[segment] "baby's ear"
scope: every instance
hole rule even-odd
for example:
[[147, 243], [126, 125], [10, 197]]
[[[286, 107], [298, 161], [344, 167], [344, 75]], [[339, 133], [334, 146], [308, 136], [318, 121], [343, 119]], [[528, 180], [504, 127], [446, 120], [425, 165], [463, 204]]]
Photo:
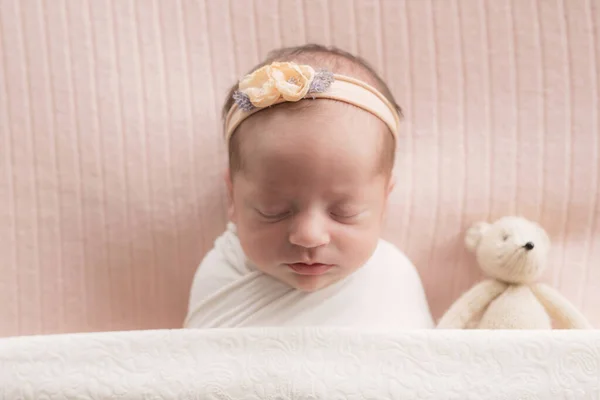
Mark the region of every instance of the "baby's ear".
[[478, 222], [471, 226], [467, 231], [465, 237], [465, 243], [466, 247], [469, 251], [474, 252], [479, 244], [483, 236], [490, 226], [490, 224], [483, 222]]
[[233, 197], [233, 185], [231, 177], [230, 169], [226, 169], [224, 176], [223, 175], [226, 185], [227, 189], [228, 203], [228, 217], [230, 221], [235, 223], [235, 211]]
[[389, 196], [394, 189], [396, 184], [396, 178], [395, 174], [392, 173], [389, 179], [386, 195], [386, 197]]

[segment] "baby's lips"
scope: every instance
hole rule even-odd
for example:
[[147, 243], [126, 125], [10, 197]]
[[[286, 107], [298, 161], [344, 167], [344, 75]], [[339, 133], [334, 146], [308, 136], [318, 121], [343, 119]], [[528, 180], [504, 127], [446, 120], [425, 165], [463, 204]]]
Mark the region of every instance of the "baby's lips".
[[297, 263], [293, 264], [288, 264], [291, 269], [297, 273], [301, 275], [307, 275], [316, 276], [324, 274], [332, 268], [333, 268], [333, 265], [325, 264], [319, 264], [315, 263], [311, 264], [301, 263]]

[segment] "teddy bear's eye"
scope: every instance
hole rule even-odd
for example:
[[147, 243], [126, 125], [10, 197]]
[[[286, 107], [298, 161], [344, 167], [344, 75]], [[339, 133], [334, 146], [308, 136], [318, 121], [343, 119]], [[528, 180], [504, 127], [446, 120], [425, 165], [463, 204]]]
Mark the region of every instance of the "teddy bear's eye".
[[503, 241], [507, 241], [509, 237], [509, 235], [505, 233], [502, 237]]

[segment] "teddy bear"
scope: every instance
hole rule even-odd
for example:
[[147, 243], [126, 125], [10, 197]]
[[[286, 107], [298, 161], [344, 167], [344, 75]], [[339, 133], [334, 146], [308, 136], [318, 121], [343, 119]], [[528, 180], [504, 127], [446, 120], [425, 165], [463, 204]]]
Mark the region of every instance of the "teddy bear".
[[550, 247], [549, 237], [542, 227], [536, 223], [520, 217], [508, 216], [499, 219], [493, 223], [479, 222], [468, 228], [465, 237], [465, 244], [468, 250], [474, 253], [479, 266], [489, 278], [477, 284], [455, 301], [438, 322], [437, 329], [552, 329], [553, 327], [563, 329], [591, 329], [590, 324], [581, 312], [557, 291], [546, 284], [536, 282], [544, 271]]

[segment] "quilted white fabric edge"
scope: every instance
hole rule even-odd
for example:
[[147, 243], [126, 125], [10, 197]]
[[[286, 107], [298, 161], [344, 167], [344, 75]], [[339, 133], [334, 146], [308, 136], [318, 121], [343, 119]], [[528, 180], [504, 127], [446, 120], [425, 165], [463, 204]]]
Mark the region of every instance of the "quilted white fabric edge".
[[598, 399], [600, 395], [600, 331], [412, 331], [386, 332], [324, 328], [204, 330], [166, 330], [21, 337], [0, 339], [0, 399], [327, 399], [584, 399]]

